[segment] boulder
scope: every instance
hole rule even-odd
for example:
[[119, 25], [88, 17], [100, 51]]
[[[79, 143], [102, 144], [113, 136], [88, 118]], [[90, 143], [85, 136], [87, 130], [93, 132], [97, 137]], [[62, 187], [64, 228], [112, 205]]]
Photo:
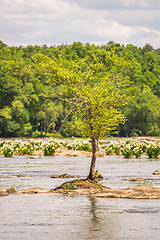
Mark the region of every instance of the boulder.
[[159, 170], [155, 170], [153, 173], [153, 175], [160, 175], [160, 171]]
[[10, 194], [5, 190], [7, 189], [0, 189], [0, 196], [6, 196]]
[[0, 189], [0, 196], [7, 196], [12, 193], [12, 194], [17, 192], [15, 190], [14, 188], [10, 188], [8, 189]]

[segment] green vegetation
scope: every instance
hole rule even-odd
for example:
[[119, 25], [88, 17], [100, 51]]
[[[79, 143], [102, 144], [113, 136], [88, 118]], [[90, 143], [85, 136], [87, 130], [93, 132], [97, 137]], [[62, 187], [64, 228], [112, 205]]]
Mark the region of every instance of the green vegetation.
[[[76, 42], [69, 45], [65, 44], [58, 46], [29, 46], [9, 47], [0, 40], [0, 137], [10, 137], [33, 136], [37, 137], [48, 136], [63, 136], [68, 137], [72, 136], [81, 137], [89, 136], [90, 132], [89, 128], [86, 130], [86, 125], [80, 115], [84, 118], [85, 100], [87, 95], [91, 103], [95, 102], [93, 110], [97, 114], [96, 109], [106, 101], [109, 106], [106, 98], [107, 94], [113, 97], [113, 101], [119, 105], [114, 106], [114, 110], [125, 116], [127, 120], [125, 124], [120, 124], [119, 129], [119, 136], [160, 135], [160, 49], [155, 49], [147, 43], [143, 48], [139, 48], [130, 44], [125, 46], [112, 42], [102, 46], [98, 46]], [[102, 107], [103, 112], [99, 113], [99, 124], [103, 125], [102, 114], [107, 118], [107, 114]], [[71, 104], [80, 102], [78, 111], [71, 110]], [[122, 104], [124, 95], [126, 95], [128, 103], [127, 105]], [[66, 101], [61, 101], [61, 99], [65, 95], [67, 101], [72, 100], [69, 105]], [[94, 123], [96, 115], [92, 115]], [[59, 69], [64, 69], [61, 75]], [[84, 85], [81, 89], [82, 83], [84, 78]], [[70, 89], [65, 87], [70, 84]], [[77, 101], [75, 101], [75, 96], [78, 96]], [[54, 63], [58, 64], [54, 67]], [[83, 102], [84, 107], [81, 108]], [[98, 132], [98, 125], [96, 130]], [[74, 84], [76, 82], [80, 84]], [[86, 107], [86, 113], [88, 112]], [[103, 128], [103, 132], [106, 133]]]
[[[86, 144], [91, 150], [91, 143], [89, 139], [83, 140], [85, 139], [65, 140], [59, 140], [55, 139], [53, 140], [31, 140], [30, 141], [24, 140], [16, 140], [0, 141], [0, 155], [3, 155], [5, 157], [12, 157], [15, 155], [32, 155], [34, 151], [38, 151], [41, 150], [45, 156], [53, 156], [58, 147], [60, 147], [71, 150], [87, 151], [88, 153], [88, 148], [86, 148]], [[127, 141], [122, 140], [118, 141], [118, 140], [105, 145], [100, 142], [99, 151], [105, 151], [106, 155], [121, 155], [125, 157], [125, 158], [129, 158], [133, 157], [140, 158], [142, 154], [146, 154], [150, 158], [158, 159], [160, 155], [160, 142], [158, 141], [135, 140], [125, 140]], [[101, 178], [101, 173], [100, 175], [97, 169], [95, 172], [94, 179]]]
[[65, 191], [70, 191], [78, 189], [102, 189], [103, 187], [102, 183], [96, 182], [98, 181], [93, 181], [85, 179], [77, 179], [79, 180], [75, 180], [64, 183], [59, 187], [56, 189], [63, 189]]
[[159, 157], [160, 153], [160, 142], [158, 141], [144, 141], [129, 140], [125, 141], [119, 141], [113, 142], [105, 146], [102, 146], [102, 148], [106, 151], [106, 155], [111, 155], [113, 154], [118, 155], [122, 155], [126, 158], [130, 158], [134, 156], [137, 158], [140, 158], [143, 153], [147, 154], [148, 157], [157, 159]]
[[[25, 48], [21, 47], [7, 47], [1, 42], [1, 46], [0, 51], [1, 55], [0, 64], [1, 70], [0, 81], [0, 134], [3, 136], [32, 136], [33, 132], [41, 131], [42, 136], [44, 131], [46, 136], [50, 131], [53, 134], [61, 133], [65, 135], [70, 134], [89, 137], [92, 145], [92, 159], [88, 179], [94, 180], [95, 176], [96, 153], [100, 139], [117, 133], [117, 127], [119, 127], [120, 135], [159, 135], [159, 120], [160, 112], [159, 87], [160, 65], [159, 50], [155, 51], [149, 44], [142, 49], [129, 45], [125, 47], [110, 41], [106, 46], [84, 45], [80, 42], [69, 45], [64, 45], [57, 47], [48, 47], [29, 46]], [[53, 147], [46, 146], [45, 151], [45, 155], [54, 155]], [[126, 147], [123, 151], [123, 155], [129, 158], [132, 152]], [[124, 127], [125, 117], [127, 115], [128, 122]], [[12, 156], [12, 151], [3, 154]], [[69, 116], [72, 123], [69, 123]], [[127, 100], [129, 104], [126, 106]], [[66, 124], [67, 127], [63, 129]]]
[[63, 190], [75, 190], [76, 188], [77, 187], [73, 184], [71, 183], [73, 182], [67, 182], [63, 184], [62, 187]]
[[148, 181], [144, 180], [145, 181], [136, 183], [135, 187], [148, 186], [152, 186], [153, 184], [153, 182], [152, 181]]

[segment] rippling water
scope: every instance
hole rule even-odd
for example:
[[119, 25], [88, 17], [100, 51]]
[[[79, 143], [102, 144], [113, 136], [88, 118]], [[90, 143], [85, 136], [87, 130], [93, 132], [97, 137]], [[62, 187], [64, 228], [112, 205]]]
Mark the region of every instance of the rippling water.
[[[56, 238], [57, 240], [102, 239], [128, 239], [154, 239], [159, 240], [160, 232], [159, 215], [160, 217], [160, 200], [142, 200], [120, 199], [110, 199], [92, 198], [88, 196], [77, 196], [71, 197], [51, 193], [53, 194], [25, 195], [11, 195], [0, 198], [0, 239], [15, 240], [52, 240]], [[18, 190], [35, 187], [46, 188], [55, 188], [67, 179], [55, 179], [49, 177], [54, 174], [61, 174], [65, 173], [77, 175], [84, 179], [89, 172], [90, 158], [84, 157], [48, 157], [29, 159], [21, 156], [10, 158], [0, 158], [0, 188], [14, 187]], [[102, 157], [97, 159], [97, 168], [104, 178], [103, 184], [110, 187], [119, 188], [134, 187], [136, 183], [121, 180], [124, 178], [136, 177], [151, 178], [157, 178], [157, 181], [150, 181], [150, 184], [160, 184], [160, 176], [153, 176], [152, 173], [159, 168], [159, 160], [151, 160], [144, 156], [140, 159], [130, 159], [128, 160], [111, 156]], [[17, 177], [18, 174], [28, 174], [33, 177]]]

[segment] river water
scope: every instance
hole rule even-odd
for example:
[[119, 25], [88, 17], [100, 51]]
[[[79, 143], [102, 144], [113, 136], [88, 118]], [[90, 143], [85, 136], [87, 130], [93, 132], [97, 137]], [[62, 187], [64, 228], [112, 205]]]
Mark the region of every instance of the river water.
[[[108, 239], [115, 240], [123, 239], [160, 240], [160, 199], [156, 200], [112, 199], [94, 198], [87, 196], [71, 196], [49, 193], [51, 194], [25, 195], [11, 195], [0, 198], [0, 240], [17, 240], [69, 240], [86, 240], [97, 239], [103, 240]], [[38, 158], [37, 156], [30, 160], [25, 156], [15, 156], [11, 158], [0, 157], [0, 188], [8, 188], [13, 187], [17, 190], [27, 189], [32, 187], [47, 188], [52, 189], [66, 181], [66, 179], [54, 179], [49, 177], [54, 174], [61, 174], [65, 173], [73, 175], [78, 175], [82, 178], [86, 177], [88, 173], [91, 159], [87, 157], [63, 157], [59, 156]], [[148, 159], [146, 155], [139, 159], [126, 159], [113, 156], [106, 156], [97, 159], [96, 167], [104, 177], [103, 184], [109, 187], [115, 188], [119, 188], [135, 187], [138, 183], [121, 180], [125, 178], [135, 178], [140, 177], [148, 179], [148, 184], [160, 184], [160, 176], [155, 176], [151, 174], [160, 167], [159, 160]], [[18, 174], [23, 174], [32, 175], [32, 177], [17, 177]], [[151, 179], [157, 178], [157, 181]]]

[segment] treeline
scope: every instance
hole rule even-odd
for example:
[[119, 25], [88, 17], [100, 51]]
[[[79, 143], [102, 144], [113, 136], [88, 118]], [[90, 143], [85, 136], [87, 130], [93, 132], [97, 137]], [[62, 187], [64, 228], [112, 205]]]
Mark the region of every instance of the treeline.
[[[60, 58], [69, 61], [78, 61], [88, 57], [88, 65], [93, 54], [98, 58], [103, 62], [103, 55], [104, 51], [116, 54], [121, 60], [124, 59], [128, 65], [126, 71], [123, 67], [123, 72], [126, 84], [118, 86], [118, 71], [122, 76], [121, 69], [121, 64], [109, 60], [106, 65], [106, 60], [105, 58], [106, 72], [113, 71], [112, 77], [114, 74], [114, 69], [116, 69], [115, 79], [117, 79], [116, 86], [122, 88], [122, 92], [127, 96], [128, 105], [122, 106], [122, 111], [127, 119], [125, 125], [119, 126], [119, 136], [134, 136], [143, 135], [160, 136], [160, 49], [154, 49], [151, 45], [147, 44], [142, 48], [129, 44], [125, 46], [115, 43], [111, 41], [105, 45], [99, 46], [87, 43], [76, 42], [70, 45], [64, 44], [57, 46], [52, 46], [48, 47], [45, 45], [41, 46], [35, 45], [36, 46], [29, 45], [26, 47], [22, 46], [16, 47], [9, 47], [0, 40], [0, 137], [15, 137], [30, 136], [34, 137], [41, 136], [61, 136], [68, 137], [72, 136], [81, 137], [85, 137], [82, 130], [82, 122], [75, 113], [71, 112], [67, 104], [63, 102], [55, 96], [54, 91], [58, 88], [61, 92], [61, 87], [54, 83], [52, 74], [44, 74], [40, 67], [36, 70], [36, 62], [40, 66], [42, 59]], [[97, 75], [94, 79], [94, 83], [99, 82], [106, 75], [104, 70], [103, 73]]]

